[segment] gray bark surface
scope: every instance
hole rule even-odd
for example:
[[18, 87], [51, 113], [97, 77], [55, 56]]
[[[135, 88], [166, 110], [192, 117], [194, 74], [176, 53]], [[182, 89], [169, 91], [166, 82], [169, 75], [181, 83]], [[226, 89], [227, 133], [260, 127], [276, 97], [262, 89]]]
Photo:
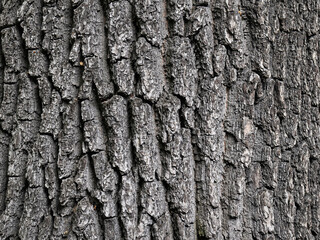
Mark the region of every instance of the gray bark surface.
[[0, 60], [0, 240], [86, 239], [143, 240], [187, 240], [196, 239], [269, 240], [320, 239], [320, 76], [319, 19], [320, 1], [314, 0], [100, 0], [2, 0], [0, 4], [0, 25], [1, 37]]

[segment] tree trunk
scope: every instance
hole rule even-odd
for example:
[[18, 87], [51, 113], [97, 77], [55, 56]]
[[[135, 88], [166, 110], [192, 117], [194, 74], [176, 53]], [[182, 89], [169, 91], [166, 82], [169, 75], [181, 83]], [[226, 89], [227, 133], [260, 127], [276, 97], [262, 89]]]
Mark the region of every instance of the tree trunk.
[[0, 76], [0, 239], [128, 239], [198, 239], [267, 240], [320, 239], [320, 131], [319, 16], [320, 2], [315, 0], [123, 0], [2, 0], [0, 20], [1, 35]]

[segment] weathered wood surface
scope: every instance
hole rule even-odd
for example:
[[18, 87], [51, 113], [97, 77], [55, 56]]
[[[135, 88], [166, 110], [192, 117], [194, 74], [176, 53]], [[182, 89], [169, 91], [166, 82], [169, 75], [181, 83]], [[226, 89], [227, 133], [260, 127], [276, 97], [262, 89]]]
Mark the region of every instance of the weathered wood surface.
[[0, 239], [117, 239], [168, 239], [292, 240], [297, 239], [320, 240], [320, 117], [319, 110], [320, 92], [319, 53], [320, 1], [316, 0], [115, 0], [3, 0], [0, 4], [1, 49], [0, 54]]

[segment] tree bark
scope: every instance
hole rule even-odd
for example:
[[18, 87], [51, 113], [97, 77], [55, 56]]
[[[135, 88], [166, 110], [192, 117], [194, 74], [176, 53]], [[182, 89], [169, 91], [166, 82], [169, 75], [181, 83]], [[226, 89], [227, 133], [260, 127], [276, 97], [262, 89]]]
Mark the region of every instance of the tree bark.
[[147, 0], [2, 0], [0, 6], [1, 49], [0, 54], [0, 239], [127, 239], [183, 239], [284, 240], [303, 239], [320, 240], [320, 129], [319, 16], [320, 2], [313, 0]]

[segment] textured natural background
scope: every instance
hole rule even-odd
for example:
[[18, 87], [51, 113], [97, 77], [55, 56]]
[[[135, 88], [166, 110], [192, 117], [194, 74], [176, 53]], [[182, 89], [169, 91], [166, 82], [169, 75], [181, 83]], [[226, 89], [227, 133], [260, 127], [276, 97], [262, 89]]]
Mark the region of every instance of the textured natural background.
[[42, 240], [47, 239], [145, 239], [196, 239], [269, 240], [320, 239], [320, 127], [319, 18], [320, 0], [314, 0], [88, 0], [1, 0], [0, 7], [1, 51], [0, 58], [0, 239]]

